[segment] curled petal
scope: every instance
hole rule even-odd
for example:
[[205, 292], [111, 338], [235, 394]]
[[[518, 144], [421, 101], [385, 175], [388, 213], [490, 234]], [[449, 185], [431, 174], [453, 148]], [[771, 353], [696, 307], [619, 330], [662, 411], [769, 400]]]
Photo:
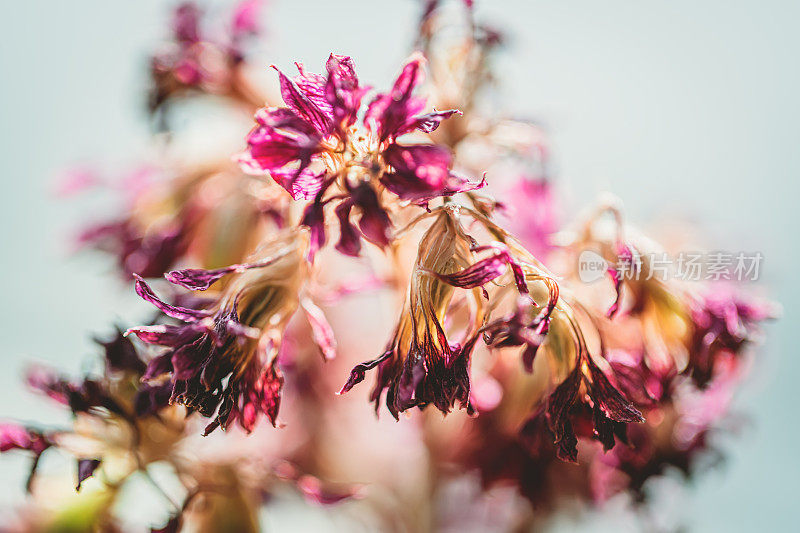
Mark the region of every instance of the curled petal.
[[498, 252], [484, 259], [461, 271], [449, 274], [443, 274], [427, 270], [427, 273], [455, 287], [470, 289], [480, 287], [505, 273], [507, 265], [511, 266], [517, 288], [522, 293], [528, 292], [524, 274], [521, 267], [506, 249], [497, 245], [476, 248], [474, 251], [480, 251], [486, 249], [498, 249]]
[[[320, 137], [312, 127], [290, 110], [285, 108], [260, 109], [255, 116], [257, 124], [246, 137], [247, 150], [236, 158], [244, 172], [257, 175], [269, 172], [279, 172], [281, 168], [293, 162], [299, 162], [299, 168], [294, 170], [294, 174], [298, 174], [310, 164], [313, 155], [319, 151]], [[284, 182], [277, 181], [288, 190], [285, 182], [288, 177], [280, 175]]]
[[10, 450], [26, 450], [32, 452], [33, 456], [26, 484], [26, 489], [30, 494], [41, 454], [54, 444], [51, 437], [39, 431], [24, 427], [18, 424], [8, 423], [0, 424], [0, 452], [6, 452]]
[[171, 359], [172, 354], [168, 352], [155, 357], [150, 361], [146, 371], [142, 378], [143, 381], [153, 379], [170, 372], [173, 370]]
[[464, 114], [460, 110], [454, 109], [443, 111], [436, 111], [435, 108], [432, 112], [416, 116], [410, 124], [408, 131], [415, 129], [418, 129], [426, 133], [430, 133], [436, 130], [442, 121], [456, 114], [460, 115]]
[[198, 269], [184, 269], [171, 271], [165, 274], [165, 278], [173, 284], [179, 285], [191, 290], [205, 291], [214, 283], [229, 273], [236, 272], [238, 268], [243, 267], [243, 265], [233, 265], [231, 266], [212, 270]]
[[159, 299], [146, 282], [138, 274], [133, 274], [136, 280], [135, 287], [137, 294], [146, 301], [152, 304], [165, 314], [171, 317], [188, 322], [200, 320], [210, 315], [210, 311], [192, 309], [171, 305]]
[[393, 144], [384, 151], [384, 157], [387, 163], [393, 167], [395, 171], [384, 174], [381, 180], [386, 187], [401, 198], [413, 200], [434, 196], [445, 188], [449, 175], [449, 168], [452, 158], [450, 151], [446, 148], [435, 145], [424, 145], [404, 146]]
[[251, 263], [237, 264], [226, 267], [211, 270], [197, 269], [190, 269], [176, 270], [165, 274], [165, 278], [172, 283], [179, 285], [191, 290], [201, 291], [205, 291], [214, 283], [226, 275], [232, 273], [240, 273], [250, 269], [258, 268], [262, 268], [270, 265], [287, 254], [287, 250], [257, 262]]
[[372, 369], [388, 359], [393, 355], [393, 351], [389, 350], [377, 358], [358, 364], [353, 368], [347, 381], [339, 392], [339, 394], [343, 394], [349, 391], [357, 384], [364, 380], [367, 371]]
[[323, 197], [327, 188], [333, 182], [333, 178], [325, 182], [316, 194], [314, 201], [306, 206], [300, 224], [310, 229], [310, 244], [308, 254], [309, 261], [312, 262], [317, 251], [325, 245], [326, 241], [325, 218], [324, 206], [328, 201], [323, 201]]

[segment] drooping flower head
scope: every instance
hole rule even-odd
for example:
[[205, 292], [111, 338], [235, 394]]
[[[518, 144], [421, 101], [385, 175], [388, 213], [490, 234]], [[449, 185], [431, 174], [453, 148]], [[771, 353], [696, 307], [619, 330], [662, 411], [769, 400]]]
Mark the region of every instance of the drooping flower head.
[[344, 393], [364, 379], [366, 370], [377, 367], [376, 383], [371, 396], [377, 407], [385, 390], [385, 404], [393, 416], [413, 407], [423, 408], [431, 404], [443, 412], [448, 412], [458, 403], [461, 408], [471, 409], [469, 397], [470, 391], [469, 371], [471, 354], [482, 318], [482, 303], [480, 289], [471, 290], [470, 311], [461, 341], [456, 343], [449, 340], [444, 327], [447, 312], [454, 295], [454, 288], [431, 273], [447, 275], [467, 268], [472, 263], [474, 243], [461, 226], [456, 215], [448, 210], [441, 210], [420, 242], [407, 297], [399, 323], [385, 353], [376, 359], [357, 365], [352, 371], [349, 379], [342, 389]]
[[170, 402], [181, 404], [207, 417], [216, 416], [206, 429], [206, 434], [221, 426], [225, 430], [235, 421], [249, 433], [262, 413], [276, 425], [283, 383], [278, 357], [284, 328], [300, 304], [307, 315], [316, 340], [324, 357], [333, 357], [335, 346], [323, 313], [307, 298], [301, 302], [299, 293], [306, 275], [305, 263], [302, 257], [303, 241], [297, 231], [287, 230], [253, 256], [250, 262], [213, 270], [189, 269], [169, 273], [166, 277], [170, 282], [192, 290], [204, 291], [221, 279], [229, 276], [228, 283], [208, 306], [199, 308], [179, 307], [162, 301], [141, 277], [137, 278], [136, 289], [140, 296], [180, 323], [137, 327], [128, 329], [146, 343], [169, 347], [150, 362], [144, 377], [150, 381], [168, 373], [171, 386]]

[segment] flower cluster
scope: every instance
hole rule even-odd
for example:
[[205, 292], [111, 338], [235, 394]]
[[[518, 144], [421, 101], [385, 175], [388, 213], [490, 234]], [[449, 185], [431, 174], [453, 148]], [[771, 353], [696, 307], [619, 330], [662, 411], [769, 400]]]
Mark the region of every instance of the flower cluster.
[[[674, 467], [692, 476], [701, 456], [715, 452], [712, 439], [745, 372], [762, 323], [775, 315], [774, 305], [760, 302], [735, 285], [689, 285], [652, 276], [655, 243], [625, 225], [620, 204], [604, 200], [590, 216], [575, 221], [559, 208], [546, 137], [538, 124], [509, 118], [481, 97], [492, 89], [491, 60], [505, 40], [500, 32], [477, 22], [470, 2], [425, 1], [414, 51], [387, 92], [375, 92], [358, 78], [353, 57], [331, 53], [320, 75], [299, 64], [293, 77], [276, 68], [281, 107], [250, 79], [244, 42], [258, 34], [258, 0], [240, 2], [222, 34], [215, 33], [194, 3], [176, 7], [170, 45], [152, 57], [151, 109], [163, 119], [174, 101], [212, 94], [201, 103], [256, 121], [239, 139], [243, 152], [217, 161], [147, 164], [160, 178], [139, 171], [120, 185], [126, 200], [122, 215], [90, 226], [79, 240], [116, 258], [119, 271], [158, 313], [100, 343], [104, 354], [102, 368], [76, 381], [39, 367], [28, 372], [27, 383], [72, 414], [63, 426], [10, 423], [0, 424], [0, 451], [30, 454], [33, 464], [27, 486], [37, 511], [18, 516], [24, 531], [66, 530], [51, 506], [53, 487], [33, 478], [39, 462], [55, 447], [74, 455], [79, 504], [63, 516], [80, 516], [85, 530], [124, 530], [129, 526], [119, 512], [127, 483], [143, 478], [162, 496], [169, 510], [146, 517], [154, 531], [258, 531], [260, 509], [281, 504], [283, 486], [313, 503], [354, 505], [360, 519], [382, 530], [533, 528], [557, 510], [562, 499], [595, 504], [619, 493], [645, 503], [648, 481]], [[612, 266], [598, 283], [582, 283], [575, 266], [588, 249]], [[477, 510], [498, 500], [508, 504], [501, 520]], [[175, 488], [166, 489], [149, 471], [166, 466]], [[365, 415], [365, 399], [395, 420]], [[82, 175], [64, 191], [104, 182]], [[165, 151], [173, 150], [173, 136], [158, 135]]]

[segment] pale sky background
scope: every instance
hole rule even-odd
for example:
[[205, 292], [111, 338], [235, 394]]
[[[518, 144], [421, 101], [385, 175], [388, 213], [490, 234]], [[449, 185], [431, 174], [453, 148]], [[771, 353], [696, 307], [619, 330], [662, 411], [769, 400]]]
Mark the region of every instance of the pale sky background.
[[[789, 0], [605, 0], [478, 1], [480, 15], [509, 31], [512, 39], [497, 76], [504, 81], [506, 107], [543, 121], [552, 136], [559, 187], [570, 190], [569, 205], [585, 206], [606, 189], [623, 198], [630, 221], [649, 228], [663, 221], [687, 220], [701, 240], [731, 251], [761, 251], [764, 255], [763, 284], [784, 307], [784, 317], [771, 328], [751, 381], [736, 403], [751, 421], [738, 438], [726, 439], [727, 465], [706, 475], [688, 490], [677, 509], [690, 531], [782, 531], [795, 530], [800, 437], [796, 393], [800, 370], [796, 349], [800, 285], [793, 277], [800, 260], [798, 251], [800, 151], [795, 148], [800, 120], [799, 3]], [[159, 0], [129, 2], [24, 0], [4, 3], [0, 24], [0, 154], [3, 304], [2, 308], [3, 360], [0, 376], [0, 419], [54, 417], [54, 410], [25, 391], [18, 377], [24, 362], [33, 356], [76, 373], [92, 346], [86, 334], [104, 330], [116, 316], [129, 316], [136, 303], [132, 289], [108, 275], [108, 265], [90, 256], [70, 257], [68, 237], [90, 208], [78, 202], [58, 200], [49, 193], [58, 170], [79, 161], [134, 162], [144, 151], [148, 129], [141, 116], [147, 54], [164, 34], [169, 3]], [[267, 13], [268, 40], [264, 46], [265, 67], [272, 60], [287, 67], [293, 59], [318, 68], [331, 50], [354, 56], [361, 79], [386, 87], [409, 49], [419, 4], [411, 0], [317, 2], [309, 0], [274, 0]], [[26, 464], [2, 456], [0, 502], [19, 502]], [[582, 525], [583, 531], [603, 531], [615, 524], [612, 508], [603, 519]]]

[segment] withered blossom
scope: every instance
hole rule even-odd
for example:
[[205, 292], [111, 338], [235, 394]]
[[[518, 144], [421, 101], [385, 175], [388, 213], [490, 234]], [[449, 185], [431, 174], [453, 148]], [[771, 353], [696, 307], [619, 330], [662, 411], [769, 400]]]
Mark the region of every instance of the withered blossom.
[[[606, 200], [572, 232], [568, 211], [558, 211], [545, 128], [494, 105], [491, 60], [505, 36], [481, 22], [472, 2], [424, 1], [416, 48], [386, 92], [362, 85], [350, 56], [330, 54], [321, 75], [298, 64], [294, 77], [274, 67], [283, 103], [279, 108], [251, 81], [247, 43], [261, 31], [260, 0], [243, 0], [227, 16], [209, 17], [193, 2], [175, 9], [169, 43], [152, 55], [151, 109], [164, 123], [172, 103], [197, 96], [227, 114], [256, 118], [243, 154], [218, 161], [172, 160], [175, 132], [157, 139], [169, 162], [160, 181], [139, 173], [123, 182], [124, 212], [84, 233], [84, 243], [117, 257], [119, 272], [135, 279], [135, 292], [159, 311], [159, 317], [97, 342], [104, 353], [102, 365], [75, 379], [38, 366], [27, 372], [27, 383], [73, 415], [61, 428], [11, 423], [0, 425], [0, 451], [32, 455], [34, 470], [42, 453], [54, 446], [72, 455], [76, 505], [58, 503], [57, 489], [38, 479], [33, 493], [44, 509], [27, 514], [18, 530], [128, 530], [116, 514], [128, 481], [141, 480], [163, 497], [169, 514], [149, 522], [155, 531], [259, 531], [259, 516], [284, 502], [285, 487], [311, 505], [354, 504], [355, 516], [378, 529], [396, 531], [471, 529], [537, 530], [566, 501], [596, 503], [621, 493], [643, 503], [648, 481], [672, 468], [693, 475], [701, 459], [717, 453], [712, 436], [725, 421], [763, 323], [775, 310], [731, 286], [691, 286], [654, 278], [648, 254], [659, 246], [624, 224], [620, 202]], [[421, 411], [403, 424], [363, 419], [362, 403], [333, 395], [349, 370], [343, 394], [375, 372], [370, 399], [378, 412], [384, 404], [394, 418], [416, 406]], [[387, 294], [397, 295], [399, 316], [383, 354], [356, 365], [387, 307]], [[594, 250], [610, 265], [604, 282], [589, 285], [576, 280], [575, 260], [583, 250]], [[103, 181], [84, 173], [62, 188], [66, 194]], [[155, 464], [175, 482], [166, 486], [149, 474]], [[281, 429], [256, 431], [262, 416]], [[329, 240], [339, 254], [319, 253]], [[597, 222], [610, 215], [610, 228]], [[192, 120], [205, 116], [200, 105]]]
[[193, 269], [170, 273], [168, 279], [194, 289], [204, 289], [222, 275], [235, 273], [214, 304], [209, 308], [195, 309], [171, 305], [158, 298], [146, 282], [139, 276], [136, 282], [137, 293], [169, 317], [182, 321], [181, 325], [165, 324], [135, 327], [128, 330], [147, 343], [169, 347], [166, 351], [154, 358], [149, 364], [144, 379], [152, 380], [168, 373], [172, 388], [170, 403], [178, 403], [207, 417], [216, 416], [206, 428], [205, 435], [219, 427], [226, 429], [235, 421], [248, 432], [253, 430], [260, 415], [265, 414], [272, 424], [276, 425], [283, 380], [277, 357], [282, 331], [299, 305], [298, 292], [306, 274], [297, 233], [290, 230], [260, 251], [251, 262], [211, 272]]
[[[424, 112], [427, 100], [412, 94], [422, 80], [423, 57], [415, 54], [406, 64], [390, 92], [376, 95], [366, 109], [363, 120], [364, 130], [355, 126], [362, 99], [369, 89], [360, 85], [351, 57], [331, 54], [326, 64], [327, 76], [311, 73], [298, 63], [299, 75], [291, 79], [278, 70], [285, 108], [264, 108], [255, 113], [257, 125], [247, 137], [248, 150], [238, 158], [243, 168], [257, 174], [267, 173], [295, 199], [314, 199], [306, 208], [302, 223], [312, 231], [311, 257], [325, 242], [325, 205], [337, 200], [336, 212], [341, 234], [336, 248], [345, 255], [360, 255], [362, 236], [380, 247], [386, 247], [391, 240], [391, 221], [383, 204], [383, 189], [394, 193], [398, 198], [424, 204], [436, 197], [448, 196], [482, 187], [486, 182], [473, 183], [452, 170], [452, 155], [447, 148], [433, 144], [399, 144], [397, 138], [416, 130], [427, 133], [436, 130], [441, 121], [456, 114], [457, 110]], [[354, 208], [360, 215], [358, 230], [349, 220]]]
[[444, 413], [449, 412], [456, 404], [471, 411], [469, 370], [471, 354], [477, 339], [477, 331], [482, 320], [483, 306], [478, 289], [472, 289], [470, 324], [459, 342], [454, 343], [449, 340], [442, 324], [453, 297], [453, 288], [438, 278], [467, 268], [472, 264], [474, 240], [466, 234], [457, 217], [449, 210], [441, 210], [420, 243], [406, 302], [394, 334], [385, 353], [377, 358], [356, 366], [340, 392], [345, 392], [364, 379], [366, 371], [377, 367], [376, 383], [370, 397], [377, 407], [385, 390], [385, 405], [396, 419], [400, 412], [416, 407], [423, 408], [431, 404]]

